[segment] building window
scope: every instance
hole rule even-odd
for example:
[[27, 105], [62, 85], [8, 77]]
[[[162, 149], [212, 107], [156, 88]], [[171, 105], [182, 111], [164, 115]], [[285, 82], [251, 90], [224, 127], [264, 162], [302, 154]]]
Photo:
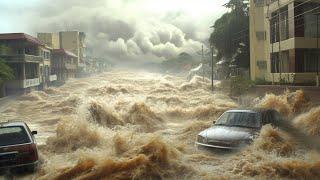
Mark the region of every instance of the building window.
[[257, 60], [257, 65], [260, 70], [263, 70], [267, 69], [267, 65], [266, 61], [262, 60]]
[[[296, 72], [302, 72], [300, 73], [309, 72], [317, 72], [319, 69], [320, 71], [320, 58], [318, 58], [320, 54], [320, 50], [314, 49], [297, 49], [296, 52]], [[319, 63], [318, 61], [319, 59]]]
[[14, 74], [16, 80], [21, 80], [23, 79], [23, 75], [22, 72], [23, 72], [22, 68], [22, 64], [18, 63], [8, 63], [8, 64], [11, 68], [13, 70]]
[[317, 37], [316, 32], [317, 34], [317, 26], [316, 28], [317, 23], [316, 21], [317, 17], [313, 15], [309, 14], [306, 14], [304, 18], [305, 22], [304, 29], [304, 37], [308, 37], [312, 38]]
[[254, 3], [256, 7], [263, 7], [264, 5], [264, 0], [254, 0]]
[[26, 63], [25, 65], [25, 69], [26, 79], [33, 79], [38, 77], [38, 64], [34, 63]]
[[317, 62], [319, 58], [318, 57], [319, 54], [317, 50], [308, 49], [304, 51], [304, 72], [317, 72], [318, 68], [316, 67], [320, 64]]
[[274, 43], [279, 42], [279, 24], [278, 13], [276, 12], [271, 14], [270, 25], [270, 39], [271, 43]]
[[306, 37], [313, 38], [317, 37], [317, 24], [319, 29], [320, 29], [320, 14], [319, 17], [319, 22], [317, 22], [317, 16], [320, 12], [320, 10], [315, 8], [320, 5], [318, 4], [320, 3], [313, 3], [315, 2], [310, 3], [306, 3], [302, 5], [298, 2], [295, 2], [295, 29], [295, 36], [298, 37]]
[[[279, 11], [271, 13], [270, 26], [270, 41], [273, 43], [279, 42], [280, 37], [281, 37], [281, 41], [289, 38], [289, 25], [288, 10], [288, 6], [284, 6], [286, 7], [280, 9]], [[280, 18], [280, 22], [279, 20]]]
[[290, 51], [282, 51], [280, 54], [280, 69], [281, 73], [289, 73], [290, 71], [289, 66], [290, 68], [289, 52]]
[[271, 53], [271, 73], [278, 73], [280, 72], [279, 63], [279, 55], [276, 51], [276, 53]]
[[257, 40], [261, 40], [259, 41], [264, 40], [266, 39], [266, 32], [264, 31], [258, 31], [257, 30], [256, 35]]
[[288, 6], [286, 6], [280, 10], [280, 31], [281, 35], [280, 33], [281, 40], [285, 40], [289, 38], [289, 30], [288, 13]]
[[289, 51], [283, 51], [279, 53], [281, 54], [277, 53], [279, 52], [273, 53], [271, 53], [271, 72], [274, 73], [289, 73], [290, 71], [290, 64], [289, 55]]

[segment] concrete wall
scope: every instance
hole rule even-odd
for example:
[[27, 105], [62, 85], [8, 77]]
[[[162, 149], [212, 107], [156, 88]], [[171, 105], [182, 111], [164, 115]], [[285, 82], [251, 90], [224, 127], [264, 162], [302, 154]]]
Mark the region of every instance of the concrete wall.
[[[295, 24], [293, 18], [296, 15], [294, 9], [294, 0], [281, 0], [273, 2], [269, 6], [265, 5], [263, 8], [254, 6], [254, 0], [250, 0], [250, 65], [251, 79], [254, 80], [258, 78], [264, 79], [270, 82], [279, 82], [280, 78], [279, 73], [271, 73], [271, 60], [270, 53], [273, 52], [285, 51], [289, 51], [289, 71], [286, 72], [295, 72], [295, 67], [296, 55], [295, 50], [296, 48], [303, 49], [312, 49], [317, 48], [317, 38], [294, 37], [295, 33]], [[289, 39], [279, 42], [271, 44], [270, 39], [270, 23], [268, 18], [271, 18], [271, 13], [288, 4], [288, 14], [289, 18], [291, 18], [288, 22], [289, 28]], [[308, 73], [296, 73], [295, 76], [296, 83], [300, 83], [306, 81], [311, 82], [315, 81], [315, 75]], [[266, 31], [266, 36], [264, 41], [259, 42], [256, 37], [256, 31]], [[258, 59], [265, 60], [267, 65], [267, 69], [261, 70], [258, 66]], [[314, 2], [320, 2], [320, 0], [311, 0]], [[299, 1], [303, 3], [303, 0]], [[262, 46], [261, 42], [264, 44]]]
[[38, 39], [42, 42], [46, 44], [54, 49], [60, 49], [60, 47], [59, 34], [57, 33], [38, 33], [37, 36]]
[[[77, 56], [80, 57], [79, 54], [80, 54], [79, 45], [79, 32], [75, 31], [69, 31], [67, 32], [61, 32], [59, 33], [60, 37], [60, 44], [61, 48], [69, 51], [73, 53]], [[77, 63], [78, 64], [79, 62], [79, 57]]]
[[[249, 9], [250, 17], [250, 29], [249, 27], [250, 33], [250, 75], [252, 80], [254, 80], [258, 78], [262, 79], [264, 78], [266, 73], [267, 73], [267, 62], [265, 56], [265, 35], [266, 33], [265, 28], [265, 24], [263, 20], [264, 18], [264, 6], [259, 6], [255, 4], [253, 0], [250, 0], [250, 11]], [[257, 33], [259, 33], [260, 37], [258, 39]], [[262, 35], [264, 36], [262, 38], [261, 35]]]

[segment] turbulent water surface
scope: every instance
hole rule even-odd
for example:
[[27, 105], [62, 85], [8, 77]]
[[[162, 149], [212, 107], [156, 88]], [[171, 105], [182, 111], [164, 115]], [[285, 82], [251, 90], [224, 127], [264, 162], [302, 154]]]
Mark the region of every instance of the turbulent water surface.
[[[197, 77], [188, 82], [182, 77], [143, 72], [113, 71], [89, 78], [69, 80], [63, 87], [51, 88], [43, 92], [34, 92], [20, 97], [9, 105], [1, 115], [1, 120], [12, 119], [18, 119], [26, 121], [33, 130], [38, 130], [37, 140], [39, 145], [41, 164], [39, 170], [33, 175], [17, 177], [24, 179], [169, 179], [235, 179], [260, 178], [271, 179], [284, 178], [315, 179], [320, 178], [320, 159], [317, 153], [307, 149], [297, 143], [288, 135], [268, 125], [263, 128], [261, 134], [253, 144], [239, 152], [231, 153], [200, 151], [194, 145], [197, 133], [211, 126], [212, 122], [226, 110], [240, 106], [226, 95], [218, 92], [213, 94], [209, 91], [210, 85], [208, 80]], [[293, 124], [307, 134], [316, 137], [320, 136], [320, 108], [314, 107], [306, 100], [302, 91], [292, 92], [287, 92], [280, 96], [270, 94], [260, 99], [253, 100], [255, 106], [276, 108], [282, 115], [291, 119]]]

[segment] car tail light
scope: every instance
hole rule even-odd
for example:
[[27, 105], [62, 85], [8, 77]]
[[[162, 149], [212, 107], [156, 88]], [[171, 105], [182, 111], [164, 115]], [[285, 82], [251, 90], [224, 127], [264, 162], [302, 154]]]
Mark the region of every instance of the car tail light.
[[23, 164], [32, 163], [38, 160], [38, 154], [36, 144], [25, 144], [23, 145], [12, 146], [6, 147], [1, 147], [0, 150], [1, 153], [14, 153], [12, 157], [11, 158], [12, 163]]
[[37, 148], [35, 144], [31, 144], [26, 148], [26, 152], [30, 153], [29, 154], [29, 159], [34, 161], [38, 160], [38, 157]]
[[19, 152], [19, 156], [18, 160], [24, 162], [33, 162], [38, 160], [38, 156], [37, 149], [35, 144], [28, 144], [26, 145], [22, 145], [17, 148], [18, 152]]

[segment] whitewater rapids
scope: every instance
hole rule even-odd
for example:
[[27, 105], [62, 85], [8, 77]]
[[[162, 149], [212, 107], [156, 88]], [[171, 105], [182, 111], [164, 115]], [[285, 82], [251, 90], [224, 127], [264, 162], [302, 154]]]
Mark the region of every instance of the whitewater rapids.
[[[5, 111], [1, 113], [1, 119], [5, 120], [18, 119], [26, 121], [32, 130], [38, 130], [37, 140], [39, 145], [41, 164], [39, 170], [34, 175], [17, 177], [23, 179], [246, 179], [250, 178], [277, 179], [283, 178], [314, 179], [320, 178], [320, 159], [317, 153], [300, 146], [287, 134], [268, 125], [262, 129], [261, 134], [254, 143], [242, 151], [230, 154], [201, 151], [197, 150], [194, 144], [196, 136], [199, 132], [211, 126], [213, 121], [226, 110], [240, 106], [222, 92], [210, 93], [210, 81], [196, 76], [191, 81], [187, 81], [185, 77], [179, 77], [146, 72], [112, 71], [94, 77], [70, 80], [63, 86], [56, 88], [50, 88], [42, 92], [34, 92], [20, 97], [9, 105]], [[269, 94], [262, 98], [255, 101], [257, 107], [274, 107], [283, 115], [293, 120], [293, 125], [312, 136], [320, 137], [320, 107], [314, 107], [307, 102], [302, 91], [292, 92], [287, 92], [280, 96]]]

